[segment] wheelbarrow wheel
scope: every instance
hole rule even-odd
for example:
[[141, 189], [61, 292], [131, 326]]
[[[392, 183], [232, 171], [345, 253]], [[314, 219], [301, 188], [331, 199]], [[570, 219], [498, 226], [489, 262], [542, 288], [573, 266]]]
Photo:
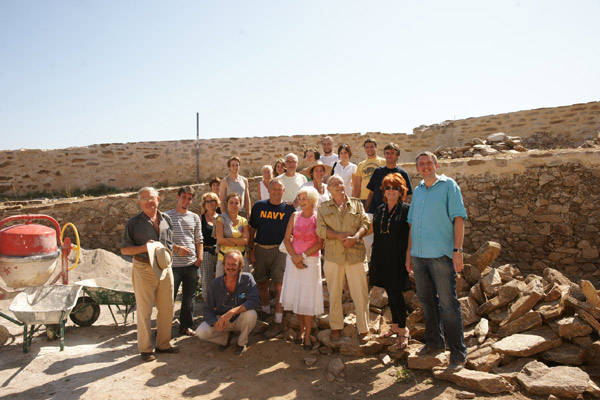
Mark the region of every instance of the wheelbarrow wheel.
[[89, 326], [93, 324], [99, 317], [100, 313], [100, 305], [95, 302], [91, 297], [83, 296], [78, 299], [76, 304], [73, 310], [70, 314], [70, 319], [76, 324], [80, 326]]

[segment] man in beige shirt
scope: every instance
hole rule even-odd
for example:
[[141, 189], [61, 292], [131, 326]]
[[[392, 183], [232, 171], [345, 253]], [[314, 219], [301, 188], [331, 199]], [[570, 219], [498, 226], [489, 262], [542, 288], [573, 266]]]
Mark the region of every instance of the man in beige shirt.
[[364, 344], [369, 341], [368, 312], [368, 288], [366, 274], [365, 248], [362, 239], [369, 228], [370, 222], [359, 199], [348, 197], [345, 192], [345, 187], [342, 177], [338, 175], [334, 175], [329, 179], [328, 186], [332, 199], [321, 204], [318, 209], [317, 226], [317, 235], [325, 240], [324, 271], [327, 282], [330, 299], [329, 319], [331, 330], [331, 340], [338, 340], [343, 326], [342, 294], [344, 286], [344, 279], [347, 278], [351, 296], [354, 303], [360, 344]]

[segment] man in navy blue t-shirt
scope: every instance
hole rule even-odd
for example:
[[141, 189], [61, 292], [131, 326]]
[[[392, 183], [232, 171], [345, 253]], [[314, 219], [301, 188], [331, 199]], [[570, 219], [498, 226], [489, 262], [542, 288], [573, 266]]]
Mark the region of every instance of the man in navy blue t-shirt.
[[383, 194], [381, 190], [381, 187], [384, 177], [391, 173], [400, 173], [406, 182], [406, 185], [408, 189], [407, 195], [412, 194], [412, 188], [409, 176], [405, 170], [397, 166], [398, 159], [400, 154], [400, 147], [392, 142], [384, 147], [384, 156], [386, 160], [386, 165], [375, 169], [375, 170], [367, 186], [370, 192], [369, 192], [365, 207], [366, 212], [373, 213], [378, 206], [383, 203]]
[[[269, 185], [269, 199], [256, 202], [252, 208], [250, 220], [250, 236], [249, 240], [250, 254], [250, 261], [254, 267], [254, 277], [258, 287], [263, 312], [271, 314], [269, 288], [270, 280], [274, 281], [276, 292], [276, 298], [279, 302], [286, 262], [286, 254], [279, 251], [279, 245], [283, 241], [289, 219], [295, 210], [293, 206], [283, 202], [282, 198], [285, 188], [282, 181], [277, 178], [271, 181]], [[282, 306], [278, 301], [273, 325], [265, 332], [265, 336], [271, 338], [276, 336], [283, 328], [282, 322], [283, 312]]]

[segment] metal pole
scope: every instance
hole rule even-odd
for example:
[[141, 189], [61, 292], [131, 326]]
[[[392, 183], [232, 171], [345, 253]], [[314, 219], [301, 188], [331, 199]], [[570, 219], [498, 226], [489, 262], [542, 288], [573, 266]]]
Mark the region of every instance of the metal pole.
[[198, 184], [200, 183], [199, 170], [199, 114], [197, 111], [196, 116], [197, 133], [196, 138], [196, 183]]

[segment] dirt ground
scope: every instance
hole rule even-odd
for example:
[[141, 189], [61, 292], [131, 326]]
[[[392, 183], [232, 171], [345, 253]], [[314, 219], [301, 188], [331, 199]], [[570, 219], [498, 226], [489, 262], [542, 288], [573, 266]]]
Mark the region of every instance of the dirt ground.
[[[383, 399], [397, 398], [428, 399], [454, 399], [463, 388], [435, 379], [430, 371], [408, 371], [406, 380], [398, 381], [398, 370], [403, 367], [399, 361], [385, 367], [378, 357], [352, 358], [335, 353], [330, 355], [321, 354], [318, 350], [306, 351], [300, 346], [278, 339], [268, 340], [257, 334], [251, 335], [248, 349], [242, 356], [235, 356], [233, 347], [223, 352], [218, 351], [217, 346], [194, 337], [177, 337], [178, 325], [174, 322], [172, 343], [180, 348], [181, 354], [157, 354], [157, 361], [146, 363], [141, 361], [136, 345], [136, 329], [130, 318], [127, 328], [115, 326], [107, 306], [101, 306], [100, 318], [90, 327], [79, 327], [68, 319], [64, 352], [59, 351], [59, 342], [48, 340], [43, 328], [35, 335], [30, 353], [22, 353], [22, 328], [2, 318], [0, 324], [8, 328], [11, 335], [6, 344], [0, 347], [0, 399], [62, 399], [85, 398], [122, 399], [192, 398], [223, 399], [360, 399], [364, 398]], [[110, 255], [88, 253], [80, 267], [71, 274], [71, 281], [102, 276], [127, 276], [126, 265]], [[340, 358], [346, 367], [333, 383], [327, 380], [327, 367], [333, 358]], [[476, 399], [533, 399], [518, 392], [494, 396], [476, 393]], [[313, 355], [317, 360], [313, 366], [306, 366], [304, 358]], [[0, 301], [0, 311], [7, 312], [10, 301]], [[101, 261], [112, 265], [111, 270], [97, 268]], [[92, 256], [109, 258], [92, 263]]]

